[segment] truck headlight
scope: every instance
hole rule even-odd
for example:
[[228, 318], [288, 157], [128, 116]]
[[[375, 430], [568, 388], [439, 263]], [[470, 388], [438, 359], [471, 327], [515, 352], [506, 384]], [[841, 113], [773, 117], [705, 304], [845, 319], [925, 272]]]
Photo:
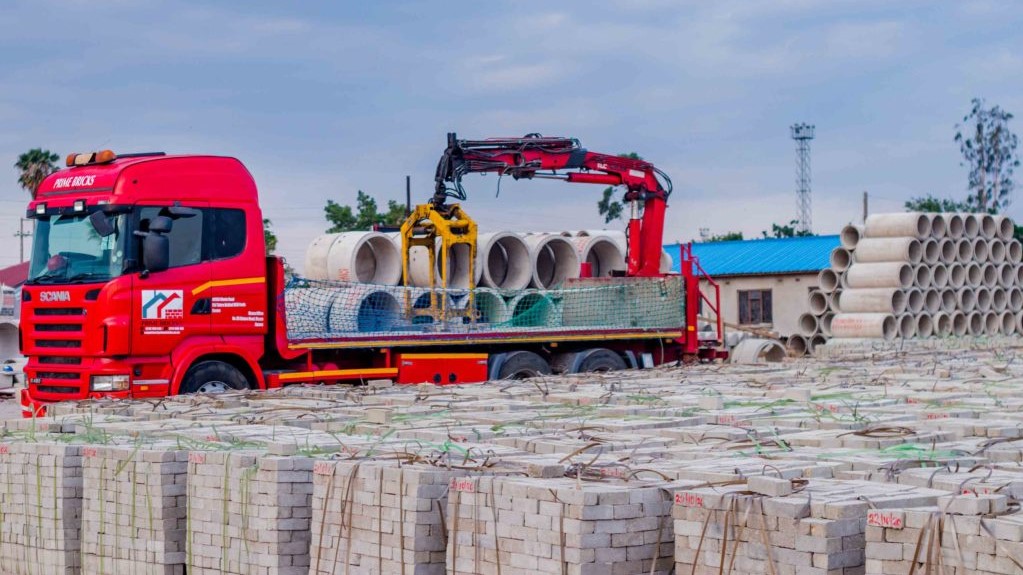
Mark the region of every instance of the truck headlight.
[[91, 391], [97, 392], [110, 391], [121, 391], [129, 389], [130, 384], [129, 375], [125, 374], [119, 375], [95, 375], [91, 376]]

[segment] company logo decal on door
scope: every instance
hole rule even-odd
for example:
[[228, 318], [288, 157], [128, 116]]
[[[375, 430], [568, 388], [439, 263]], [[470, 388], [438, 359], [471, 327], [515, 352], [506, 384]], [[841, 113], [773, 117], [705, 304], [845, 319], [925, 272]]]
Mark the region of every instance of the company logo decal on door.
[[183, 331], [184, 305], [183, 290], [141, 290], [141, 322], [143, 334], [178, 334]]

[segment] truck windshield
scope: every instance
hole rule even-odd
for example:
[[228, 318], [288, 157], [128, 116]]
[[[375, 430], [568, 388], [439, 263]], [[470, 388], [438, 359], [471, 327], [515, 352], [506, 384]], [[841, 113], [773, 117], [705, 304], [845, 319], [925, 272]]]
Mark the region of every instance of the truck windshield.
[[56, 284], [102, 282], [121, 275], [124, 255], [124, 234], [126, 218], [125, 214], [108, 216], [114, 232], [106, 237], [101, 237], [90, 221], [87, 214], [66, 214], [37, 217], [28, 284]]

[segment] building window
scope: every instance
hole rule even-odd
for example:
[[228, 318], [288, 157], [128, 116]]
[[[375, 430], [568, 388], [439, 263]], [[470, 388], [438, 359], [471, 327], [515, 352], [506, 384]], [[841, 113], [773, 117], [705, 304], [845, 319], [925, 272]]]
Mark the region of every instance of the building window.
[[745, 325], [769, 324], [773, 323], [772, 299], [772, 294], [771, 290], [747, 290], [738, 292], [739, 314], [739, 324]]

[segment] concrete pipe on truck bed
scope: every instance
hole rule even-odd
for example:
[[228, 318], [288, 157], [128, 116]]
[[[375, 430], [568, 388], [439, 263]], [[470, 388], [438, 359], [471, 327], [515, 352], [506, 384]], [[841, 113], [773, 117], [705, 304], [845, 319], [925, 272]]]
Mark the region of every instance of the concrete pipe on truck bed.
[[841, 294], [838, 301], [837, 309], [842, 313], [888, 313], [899, 315], [907, 311], [908, 301], [908, 293], [900, 288], [863, 288], [844, 290]]
[[[497, 324], [503, 324], [509, 321], [510, 317], [508, 306], [504, 298], [495, 290], [484, 288], [480, 288], [474, 291], [473, 303], [476, 323], [492, 325]], [[466, 297], [459, 300], [455, 303], [456, 309], [464, 310], [470, 300]], [[467, 317], [464, 322], [472, 322]]]
[[529, 247], [523, 238], [511, 232], [494, 232], [479, 235], [477, 239], [477, 266], [480, 271], [480, 282], [482, 286], [500, 289], [515, 290], [526, 289], [532, 278], [532, 264]]
[[858, 263], [897, 262], [904, 262], [916, 264], [921, 261], [923, 254], [923, 249], [920, 241], [911, 237], [901, 237], [897, 238], [865, 238], [861, 239], [854, 253], [854, 260]]
[[838, 339], [859, 338], [875, 339], [879, 338], [888, 341], [894, 339], [897, 333], [896, 319], [892, 314], [878, 313], [839, 313], [832, 319], [831, 330], [834, 338]]
[[856, 264], [850, 267], [846, 275], [846, 287], [851, 288], [891, 287], [908, 288], [912, 286], [915, 277], [913, 267], [906, 263], [891, 262], [887, 263], [874, 263]]
[[320, 337], [329, 330], [329, 323], [330, 310], [338, 290], [312, 287], [295, 287], [285, 290], [284, 295], [286, 314], [285, 313], [287, 332], [291, 339], [302, 339]]
[[867, 217], [864, 228], [864, 237], [869, 238], [892, 237], [907, 237], [926, 238], [930, 236], [932, 228], [931, 219], [927, 214], [916, 212], [903, 213], [875, 214]]
[[549, 289], [561, 286], [568, 279], [578, 278], [580, 274], [580, 262], [578, 253], [572, 243], [563, 237], [554, 235], [537, 234], [526, 237], [526, 241], [530, 248], [530, 254], [533, 269], [532, 286], [539, 289]]
[[362, 333], [391, 331], [402, 322], [402, 308], [393, 292], [380, 289], [370, 285], [353, 284], [337, 290], [337, 294], [330, 307], [329, 323], [330, 331], [336, 333]]
[[592, 277], [610, 277], [614, 271], [626, 271], [625, 253], [614, 239], [608, 236], [597, 235], [579, 236], [572, 239], [578, 253], [580, 261], [589, 264]]
[[[470, 246], [466, 244], [454, 244], [449, 248], [447, 263], [448, 288], [464, 289], [470, 286]], [[440, 286], [442, 267], [444, 263], [441, 248], [438, 244], [436, 255], [436, 281]], [[473, 267], [473, 285], [478, 285], [482, 274], [482, 267], [477, 265]]]
[[556, 327], [560, 325], [559, 310], [555, 301], [544, 291], [530, 289], [521, 292], [508, 300], [507, 304], [510, 325], [517, 327]]
[[305, 276], [310, 279], [386, 285], [396, 285], [401, 280], [401, 260], [399, 251], [388, 236], [377, 232], [346, 232], [338, 234], [325, 234], [315, 239], [307, 250]]

